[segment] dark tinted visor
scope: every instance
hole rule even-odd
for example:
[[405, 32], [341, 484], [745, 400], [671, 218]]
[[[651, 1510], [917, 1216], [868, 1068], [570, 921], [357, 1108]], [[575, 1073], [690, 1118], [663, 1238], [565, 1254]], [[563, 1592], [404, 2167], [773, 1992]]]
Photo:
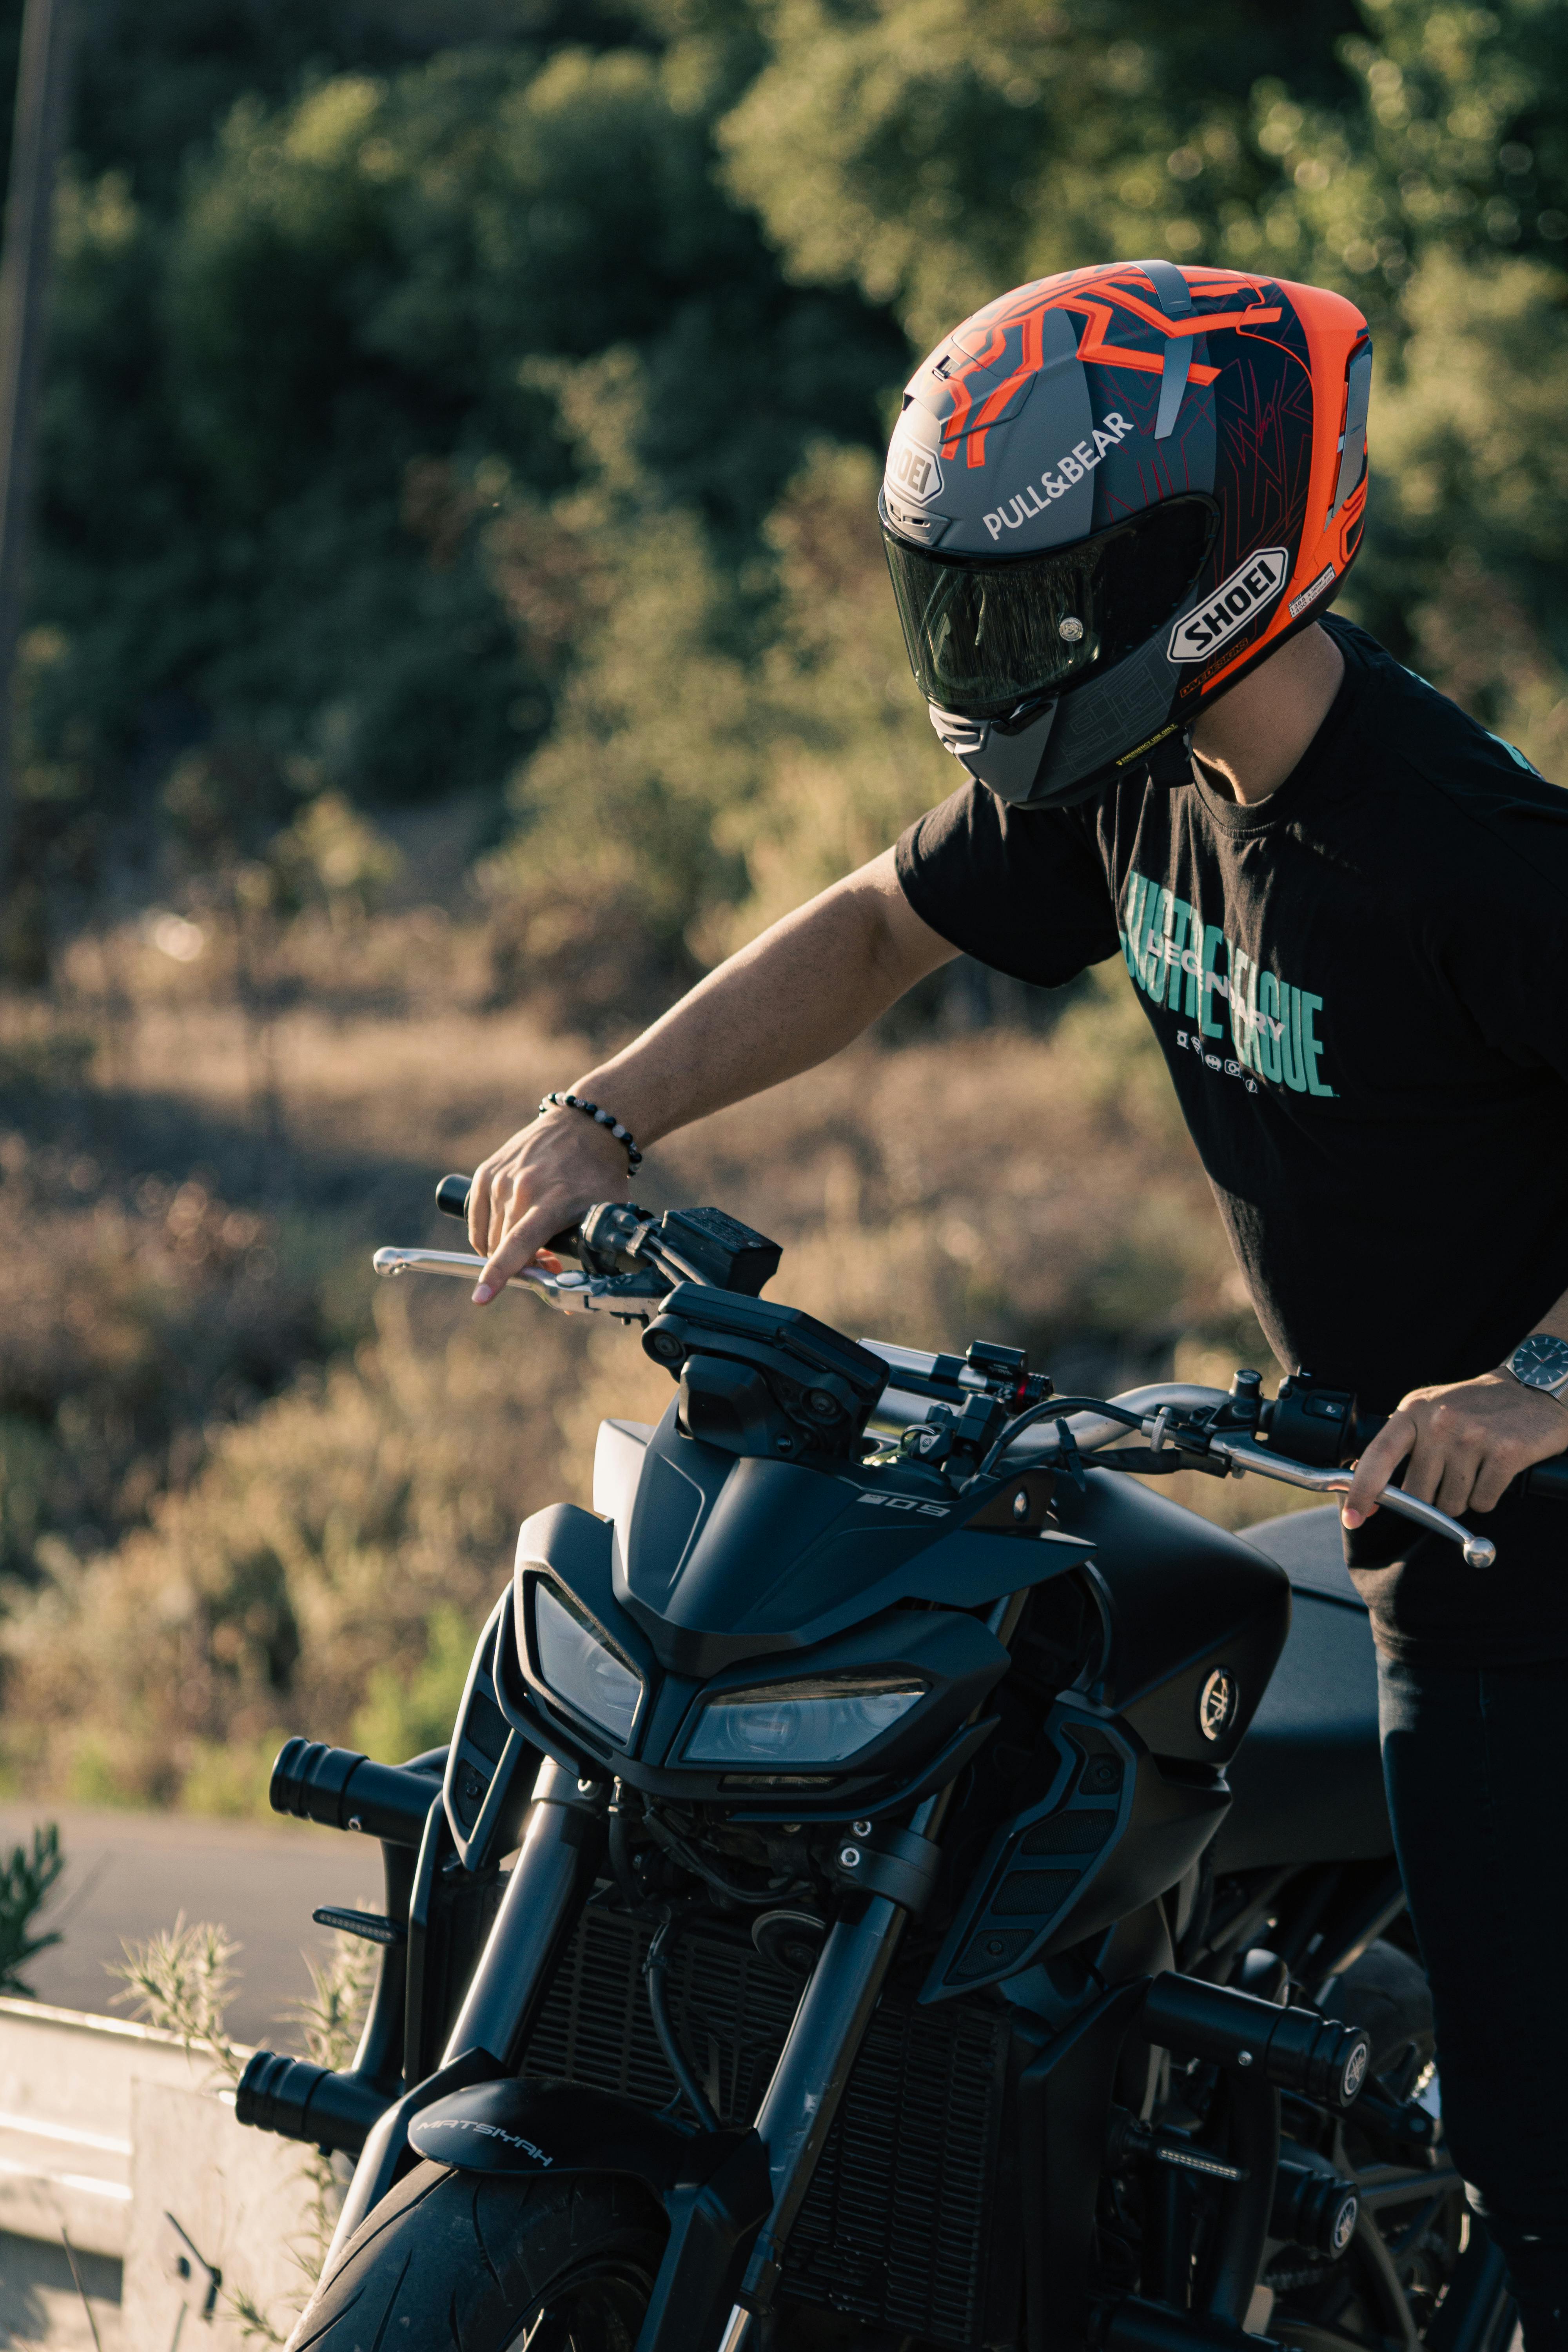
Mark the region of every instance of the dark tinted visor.
[[1040, 554], [995, 562], [943, 556], [909, 544], [884, 528], [884, 540], [905, 639], [915, 677], [926, 698], [944, 709], [977, 718], [1003, 718], [1028, 698], [1068, 689], [1139, 648], [1177, 612], [1195, 583], [1215, 530], [1218, 509], [1205, 496], [1174, 498], [1087, 540]]

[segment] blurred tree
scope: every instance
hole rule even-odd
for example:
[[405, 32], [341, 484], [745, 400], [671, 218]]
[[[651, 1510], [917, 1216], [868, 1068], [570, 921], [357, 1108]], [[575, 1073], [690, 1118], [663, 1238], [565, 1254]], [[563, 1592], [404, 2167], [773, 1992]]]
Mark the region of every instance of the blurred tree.
[[[651, 861], [660, 958], [729, 936], [727, 908], [777, 897], [786, 817], [747, 728], [781, 672], [814, 676], [783, 496], [813, 446], [873, 446], [911, 352], [1009, 282], [1120, 250], [1206, 259], [1338, 283], [1366, 306], [1378, 335], [1373, 522], [1351, 602], [1397, 649], [1455, 677], [1490, 722], [1550, 746], [1567, 650], [1555, 367], [1568, 280], [1568, 0], [1502, 0], [1488, 10], [1415, 0], [1199, 0], [1175, 15], [1148, 0], [1089, 0], [1071, 10], [997, 0], [333, 0], [323, 7], [101, 0], [60, 216], [60, 270], [26, 717], [37, 824], [84, 866], [84, 807], [123, 814], [130, 841], [178, 755], [211, 737], [257, 777], [251, 807], [285, 824], [299, 793], [392, 802], [520, 775], [518, 821], [599, 807], [580, 868]], [[884, 723], [850, 711], [856, 653], [792, 719], [826, 768]], [[848, 645], [879, 644], [874, 559], [850, 596], [813, 591]], [[615, 381], [619, 488], [567, 408]], [[1454, 619], [1480, 604], [1493, 619], [1485, 648]]]
[[1568, 11], [1560, 0], [1505, 0], [1489, 8], [1393, 0], [1289, 12], [1205, 0], [1178, 13], [1116, 0], [1066, 11], [994, 0], [783, 0], [769, 17], [769, 60], [718, 130], [732, 188], [757, 206], [794, 272], [892, 302], [920, 347], [1010, 283], [1111, 254], [1147, 251], [1338, 285], [1369, 311], [1377, 338], [1367, 550], [1346, 602], [1401, 654], [1415, 654], [1462, 689], [1483, 717], [1553, 757], [1568, 722], [1551, 716], [1568, 690], [1568, 578], [1562, 566], [1563, 327], [1568, 299]]
[[791, 289], [749, 216], [727, 201], [711, 171], [710, 119], [733, 80], [732, 47], [709, 39], [663, 58], [645, 47], [451, 50], [387, 79], [357, 73], [318, 81], [281, 110], [247, 96], [186, 168], [173, 216], [142, 200], [125, 169], [74, 173], [62, 195], [56, 356], [47, 401], [44, 522], [34, 602], [63, 642], [31, 698], [37, 746], [114, 798], [215, 727], [310, 764], [305, 781], [387, 801], [500, 780], [548, 724], [555, 677], [507, 625], [476, 531], [515, 478], [550, 491], [571, 471], [549, 388], [527, 362], [631, 344], [649, 375], [642, 455], [672, 496], [689, 500], [732, 550], [745, 544], [811, 433], [874, 436], [876, 393], [902, 365], [902, 338], [851, 292]]
[[1336, 63], [1336, 42], [1360, 26], [1355, 8], [1329, 0], [1288, 12], [1236, 0], [1202, 0], [1176, 13], [1142, 0], [1097, 0], [1071, 9], [1015, 0], [784, 0], [769, 16], [770, 60], [720, 129], [732, 187], [758, 207], [796, 275], [858, 285], [870, 299], [893, 302], [918, 345], [928, 346], [956, 319], [1021, 279], [1116, 253], [1210, 254], [1231, 214], [1252, 215], [1279, 184], [1278, 165], [1247, 136], [1250, 90], [1268, 75], [1342, 106], [1354, 91]]
[[[564, 39], [593, 47], [634, 46], [645, 40], [637, 0], [79, 0], [84, 39], [74, 111], [75, 143], [89, 173], [121, 169], [133, 179], [139, 200], [162, 212], [176, 206], [188, 156], [205, 150], [237, 100], [249, 94], [276, 104], [293, 97], [303, 75], [320, 79], [343, 70], [390, 72], [453, 47], [526, 41], [549, 47]], [[3, 0], [0, 9], [0, 86], [8, 87], [15, 71], [23, 0]], [[0, 158], [11, 131], [8, 113], [0, 131]]]

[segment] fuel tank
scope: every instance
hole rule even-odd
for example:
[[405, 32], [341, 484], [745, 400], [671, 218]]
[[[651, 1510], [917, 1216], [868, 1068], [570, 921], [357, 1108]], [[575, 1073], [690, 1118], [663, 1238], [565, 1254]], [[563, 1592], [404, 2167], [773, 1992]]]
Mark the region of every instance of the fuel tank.
[[1149, 1904], [1183, 1877], [1223, 1824], [1232, 1801], [1226, 1772], [1264, 1695], [1290, 1624], [1290, 1588], [1286, 1575], [1261, 1553], [1119, 1473], [1088, 1471], [1083, 1493], [1058, 1477], [1055, 1509], [1065, 1528], [1096, 1547], [1081, 1575], [1095, 1594], [1103, 1618], [1100, 1655], [1052, 1709], [1041, 1736], [1058, 1765], [1047, 1793], [1000, 1823], [958, 1909], [921, 1996], [928, 2005], [1025, 1977], [1046, 1958], [1082, 1943]]
[[1122, 1474], [1090, 1470], [1081, 1495], [1065, 1478], [1057, 1480], [1056, 1515], [1064, 1529], [1095, 1545], [1089, 1574], [1105, 1617], [1105, 1649], [1087, 1695], [1095, 1705], [1121, 1717], [1156, 1757], [1222, 1768], [1236, 1752], [1258, 1708], [1290, 1629], [1291, 1594], [1287, 1574], [1258, 1550]]

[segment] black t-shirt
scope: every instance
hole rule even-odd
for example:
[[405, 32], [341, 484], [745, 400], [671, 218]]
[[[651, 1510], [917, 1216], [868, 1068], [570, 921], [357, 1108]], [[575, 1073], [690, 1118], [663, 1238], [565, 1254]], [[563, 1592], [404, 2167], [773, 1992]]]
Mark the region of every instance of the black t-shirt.
[[[1219, 799], [1200, 781], [1165, 790], [1141, 772], [1070, 810], [1020, 811], [972, 783], [926, 815], [898, 843], [898, 870], [910, 904], [933, 929], [985, 964], [1051, 986], [1120, 951], [1155, 1031], [1264, 1328], [1282, 1363], [1357, 1391], [1363, 1410], [1388, 1412], [1409, 1388], [1475, 1376], [1500, 1361], [1568, 1287], [1568, 795], [1347, 621], [1328, 618], [1346, 671], [1332, 707], [1295, 772], [1256, 808]], [[1499, 1565], [1488, 1574], [1465, 1569], [1458, 1551], [1381, 1512], [1350, 1540], [1351, 1560], [1385, 1649], [1436, 1663], [1568, 1654], [1568, 1505], [1510, 1499], [1476, 1524], [1497, 1539]]]

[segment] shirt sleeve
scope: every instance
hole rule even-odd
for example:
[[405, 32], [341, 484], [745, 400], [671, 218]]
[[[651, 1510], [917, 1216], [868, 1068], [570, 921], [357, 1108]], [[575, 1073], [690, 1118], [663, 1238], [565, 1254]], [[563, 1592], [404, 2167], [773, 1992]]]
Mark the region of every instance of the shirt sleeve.
[[912, 824], [896, 844], [896, 867], [907, 900], [922, 920], [958, 949], [998, 971], [1037, 985], [1058, 986], [1121, 950], [1112, 897], [1094, 836], [1083, 828], [1077, 811], [1013, 809], [979, 783], [971, 782]]

